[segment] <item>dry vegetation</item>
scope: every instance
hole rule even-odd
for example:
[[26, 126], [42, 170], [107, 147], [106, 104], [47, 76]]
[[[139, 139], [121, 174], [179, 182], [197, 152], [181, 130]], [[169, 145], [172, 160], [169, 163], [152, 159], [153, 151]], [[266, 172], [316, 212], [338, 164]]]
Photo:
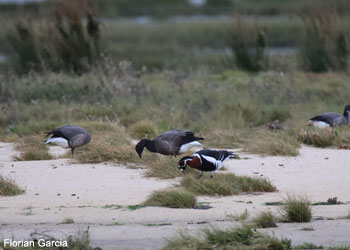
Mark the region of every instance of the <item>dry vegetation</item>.
[[217, 174], [213, 176], [215, 178], [203, 177], [200, 179], [192, 175], [185, 176], [181, 181], [181, 185], [187, 190], [196, 194], [201, 195], [234, 195], [245, 192], [275, 192], [276, 188], [266, 179], [257, 179], [249, 177], [241, 176], [237, 176], [233, 174]]
[[246, 141], [245, 149], [249, 152], [252, 153], [264, 155], [270, 155], [277, 156], [275, 155], [292, 156], [298, 156], [299, 152], [300, 145], [296, 138], [289, 132], [283, 131], [270, 131], [259, 129], [255, 135], [251, 138]]
[[14, 159], [20, 161], [42, 160], [49, 160], [53, 159], [53, 156], [49, 154], [47, 145], [44, 144], [44, 137], [39, 135], [30, 135], [32, 136], [28, 136], [21, 138], [17, 144], [16, 149], [21, 152], [19, 156], [15, 156]]
[[148, 206], [159, 206], [173, 208], [194, 208], [197, 204], [197, 200], [195, 196], [191, 193], [186, 191], [180, 190], [163, 190], [159, 191], [156, 191], [152, 193], [149, 197], [144, 203], [143, 205]]
[[24, 193], [24, 190], [23, 190], [18, 186], [14, 180], [4, 177], [0, 175], [0, 197], [1, 195], [6, 196], [11, 196], [18, 195]]

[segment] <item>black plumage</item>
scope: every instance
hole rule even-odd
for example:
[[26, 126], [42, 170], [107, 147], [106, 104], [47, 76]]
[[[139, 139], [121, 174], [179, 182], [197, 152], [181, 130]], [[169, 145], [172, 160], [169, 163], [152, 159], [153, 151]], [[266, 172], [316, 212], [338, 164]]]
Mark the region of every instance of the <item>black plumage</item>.
[[170, 130], [159, 135], [152, 140], [147, 139], [143, 139], [137, 144], [135, 148], [140, 158], [141, 158], [144, 147], [146, 147], [150, 152], [159, 153], [165, 155], [172, 155], [176, 156], [187, 151], [191, 148], [195, 146], [202, 146], [197, 140], [203, 140], [203, 138], [195, 136], [193, 132], [183, 132], [179, 130]]
[[71, 148], [72, 156], [73, 156], [75, 148], [81, 147], [82, 146], [90, 142], [91, 140], [91, 136], [89, 132], [85, 129], [75, 125], [67, 125], [62, 127], [53, 130], [47, 133], [46, 137], [50, 136], [51, 134], [51, 137], [46, 140], [45, 141], [46, 144], [52, 143], [65, 148]]

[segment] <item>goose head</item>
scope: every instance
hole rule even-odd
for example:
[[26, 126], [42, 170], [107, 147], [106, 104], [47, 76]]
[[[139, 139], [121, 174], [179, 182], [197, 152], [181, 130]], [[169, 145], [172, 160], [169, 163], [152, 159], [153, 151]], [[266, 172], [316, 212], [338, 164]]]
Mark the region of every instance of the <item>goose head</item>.
[[138, 154], [141, 159], [142, 157], [142, 153], [144, 149], [144, 147], [148, 145], [149, 141], [148, 139], [143, 139], [139, 142], [138, 142], [135, 148], [135, 149]]
[[348, 117], [348, 116], [350, 112], [350, 105], [349, 104], [345, 106], [344, 111], [344, 116], [347, 117]]
[[186, 167], [187, 165], [187, 161], [190, 161], [194, 159], [190, 156], [184, 156], [186, 157], [181, 158], [178, 163], [178, 167], [180, 171], [184, 174], [185, 174]]

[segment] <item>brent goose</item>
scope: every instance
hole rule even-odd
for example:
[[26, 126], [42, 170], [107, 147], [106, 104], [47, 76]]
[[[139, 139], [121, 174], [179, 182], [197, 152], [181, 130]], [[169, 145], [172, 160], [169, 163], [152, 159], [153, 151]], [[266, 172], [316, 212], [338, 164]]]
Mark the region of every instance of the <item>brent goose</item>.
[[228, 159], [231, 158], [238, 158], [238, 156], [233, 153], [234, 152], [223, 150], [218, 150], [220, 151], [207, 149], [205, 150], [201, 150], [195, 153], [191, 156], [187, 156], [182, 158], [178, 163], [178, 167], [180, 171], [182, 171], [185, 175], [185, 170], [187, 165], [193, 168], [197, 169], [201, 171], [199, 177], [199, 178], [203, 175], [203, 171], [209, 171], [210, 173], [211, 179], [213, 176], [213, 172], [219, 169], [223, 166], [223, 162]]
[[75, 125], [67, 125], [53, 130], [47, 133], [46, 137], [50, 135], [52, 135], [49, 139], [45, 140], [45, 144], [54, 144], [61, 147], [66, 148], [71, 148], [72, 156], [73, 158], [74, 150], [75, 148], [80, 147], [90, 142], [91, 140], [91, 136], [88, 131], [83, 128], [80, 127]]
[[146, 147], [150, 152], [159, 153], [165, 155], [173, 155], [175, 156], [183, 153], [187, 151], [191, 148], [197, 146], [203, 146], [197, 140], [203, 140], [203, 138], [195, 136], [193, 132], [183, 132], [179, 130], [170, 130], [159, 135], [152, 140], [147, 139], [143, 139], [137, 144], [135, 149], [139, 156], [141, 158], [144, 147]]
[[333, 112], [327, 112], [312, 118], [308, 121], [310, 125], [312, 125], [317, 128], [321, 128], [332, 127], [348, 125], [349, 123], [349, 119], [350, 105], [346, 105], [344, 109], [344, 111], [343, 115]]

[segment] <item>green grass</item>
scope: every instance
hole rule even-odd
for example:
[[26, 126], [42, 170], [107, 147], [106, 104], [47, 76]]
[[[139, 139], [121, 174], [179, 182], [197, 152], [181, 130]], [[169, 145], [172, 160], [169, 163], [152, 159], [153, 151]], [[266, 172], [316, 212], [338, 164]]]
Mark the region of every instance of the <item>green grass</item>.
[[237, 176], [233, 174], [217, 174], [213, 176], [215, 178], [203, 177], [199, 179], [197, 177], [190, 175], [184, 177], [181, 182], [181, 186], [187, 190], [196, 194], [201, 195], [208, 195], [212, 196], [217, 195], [236, 195], [245, 192], [272, 192], [276, 191], [276, 187], [275, 187], [266, 179], [257, 179], [249, 177], [243, 176]]
[[194, 249], [240, 249], [244, 250], [253, 249], [262, 249], [271, 250], [276, 249], [283, 250], [287, 250], [291, 249], [291, 241], [286, 239], [282, 240], [262, 234], [257, 232], [247, 225], [243, 225], [242, 227], [233, 228], [225, 230], [217, 229], [218, 228], [206, 229], [205, 228], [203, 237], [195, 237], [186, 233], [181, 233], [176, 237], [172, 239], [168, 240], [168, 244], [164, 248], [164, 250], [173, 250], [177, 249], [181, 250]]
[[307, 242], [302, 244], [294, 246], [293, 245], [293, 249], [323, 249], [325, 248], [321, 245], [319, 245], [319, 246], [312, 243], [307, 243]]
[[266, 212], [262, 212], [254, 219], [255, 225], [259, 228], [266, 228], [277, 227], [276, 221], [277, 221], [275, 216], [270, 212], [272, 211], [268, 211]]
[[[163, 179], [172, 179], [178, 177], [183, 177], [184, 175], [178, 168], [178, 162], [180, 159], [179, 157], [165, 156], [152, 153], [153, 154], [142, 154], [146, 156], [145, 158], [143, 155], [143, 162], [146, 164], [147, 168], [146, 176], [149, 177], [153, 177]], [[188, 173], [193, 173], [197, 171], [190, 168], [187, 168], [186, 171]]]
[[129, 133], [132, 138], [141, 139], [145, 138], [152, 139], [157, 135], [157, 129], [155, 125], [152, 121], [148, 120], [143, 120], [131, 125], [129, 129], [130, 132]]
[[191, 193], [186, 191], [180, 190], [162, 190], [160, 191], [156, 191], [152, 193], [149, 197], [144, 203], [145, 206], [157, 206], [173, 208], [192, 208], [196, 207], [197, 201], [196, 197]]
[[53, 156], [49, 154], [48, 150], [48, 146], [44, 144], [44, 135], [40, 136], [41, 135], [30, 135], [32, 136], [27, 136], [23, 138], [19, 138], [18, 140], [19, 140], [16, 146], [16, 150], [20, 151], [20, 152], [19, 156], [15, 156], [14, 159], [20, 161], [44, 160], [49, 160], [53, 159]]
[[4, 178], [1, 174], [0, 177], [0, 196], [10, 196], [19, 195], [24, 193], [24, 190], [23, 190], [17, 185], [15, 181], [9, 178], [5, 177]]
[[285, 200], [285, 204], [283, 208], [283, 215], [285, 220], [289, 222], [310, 222], [310, 221], [312, 217], [311, 204], [307, 197], [303, 196], [288, 195], [286, 199]]

